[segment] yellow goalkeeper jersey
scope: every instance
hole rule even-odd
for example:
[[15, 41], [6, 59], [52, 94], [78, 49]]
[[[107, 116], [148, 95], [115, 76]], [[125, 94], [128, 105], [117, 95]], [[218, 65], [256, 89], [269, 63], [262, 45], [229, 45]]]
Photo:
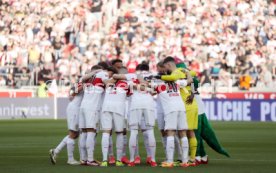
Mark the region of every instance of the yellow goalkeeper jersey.
[[[181, 96], [183, 101], [185, 105], [186, 111], [189, 110], [193, 109], [197, 109], [197, 104], [195, 100], [196, 99], [194, 99], [192, 104], [186, 104], [186, 101], [188, 97], [191, 93], [191, 86], [186, 86], [185, 88], [181, 88], [180, 91]], [[185, 79], [187, 74], [183, 73], [181, 68], [179, 68], [175, 70], [169, 75], [162, 75], [161, 79], [165, 81], [176, 81], [180, 79]]]

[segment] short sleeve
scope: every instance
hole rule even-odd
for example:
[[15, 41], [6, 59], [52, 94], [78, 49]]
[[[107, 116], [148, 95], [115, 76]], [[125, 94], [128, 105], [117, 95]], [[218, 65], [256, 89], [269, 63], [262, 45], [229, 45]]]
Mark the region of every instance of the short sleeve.
[[99, 76], [102, 80], [103, 81], [107, 80], [108, 79], [109, 79], [108, 73], [106, 72], [99, 72]]
[[181, 87], [179, 88], [183, 88], [186, 87], [188, 83], [187, 84], [187, 80], [181, 79], [183, 80], [177, 80], [176, 83]]
[[133, 73], [129, 73], [131, 74], [125, 74], [126, 80], [129, 81], [133, 81], [137, 79], [137, 75]]

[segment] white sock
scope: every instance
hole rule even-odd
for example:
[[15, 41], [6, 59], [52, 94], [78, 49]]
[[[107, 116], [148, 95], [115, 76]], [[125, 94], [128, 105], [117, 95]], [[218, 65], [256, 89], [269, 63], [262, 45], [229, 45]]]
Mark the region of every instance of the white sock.
[[182, 159], [181, 159], [183, 163], [184, 163], [188, 162], [188, 158], [189, 148], [188, 138], [187, 137], [183, 137], [181, 140], [182, 154]]
[[132, 162], [134, 161], [136, 146], [137, 148], [136, 144], [137, 146], [137, 140], [138, 130], [131, 130], [129, 142], [130, 159], [131, 163]]
[[175, 147], [177, 151], [178, 156], [178, 160], [182, 160], [182, 147], [178, 136], [176, 134], [175, 137]]
[[68, 161], [70, 161], [74, 160], [74, 154], [75, 140], [69, 137], [68, 136], [67, 143], [67, 147]]
[[109, 149], [110, 140], [109, 140], [111, 137], [109, 133], [103, 133], [102, 135], [102, 139], [101, 143], [102, 147], [103, 161], [107, 161], [107, 157]]
[[123, 142], [124, 138], [122, 133], [118, 133], [116, 139], [116, 146], [117, 156], [117, 160], [119, 160], [120, 161], [122, 157], [123, 152], [123, 148], [124, 144]]
[[150, 153], [151, 160], [155, 162], [156, 146], [156, 142], [154, 134], [154, 130], [152, 129], [148, 130], [147, 129], [148, 137], [148, 145]]
[[162, 138], [162, 142], [165, 153], [166, 157], [166, 161], [167, 159], [167, 154], [166, 150], [167, 140], [167, 136], [163, 136]]
[[128, 143], [127, 135], [123, 135], [123, 151], [122, 156], [126, 156], [127, 143]]
[[143, 133], [144, 145], [146, 150], [147, 156], [148, 157], [152, 156], [151, 155], [149, 147], [149, 139], [147, 131], [144, 131]]
[[56, 155], [57, 154], [65, 147], [67, 143], [67, 139], [69, 138], [68, 134], [67, 136], [63, 138], [63, 139], [58, 145], [55, 149], [54, 151]]
[[110, 156], [114, 156], [113, 146], [113, 142], [112, 135], [110, 135], [109, 140], [108, 154]]
[[87, 133], [85, 132], [81, 132], [79, 140], [79, 148], [80, 156], [80, 160], [86, 161], [87, 160], [87, 156], [86, 143]]
[[168, 159], [167, 162], [171, 163], [173, 162], [174, 152], [175, 147], [174, 140], [174, 136], [168, 136], [167, 139], [167, 143], [166, 150]]
[[88, 159], [87, 160], [91, 162], [92, 161], [94, 161], [94, 151], [95, 141], [95, 137], [96, 133], [92, 132], [87, 132], [87, 135], [86, 146]]
[[137, 141], [135, 153], [135, 157], [139, 156], [139, 147], [138, 134], [137, 137]]

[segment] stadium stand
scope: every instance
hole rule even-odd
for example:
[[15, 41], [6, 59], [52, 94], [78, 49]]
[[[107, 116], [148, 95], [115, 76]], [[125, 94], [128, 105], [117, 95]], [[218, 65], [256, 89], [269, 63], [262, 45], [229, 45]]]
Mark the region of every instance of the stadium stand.
[[201, 77], [201, 84], [207, 84], [214, 80], [221, 86], [228, 86], [230, 80], [237, 88], [243, 76], [248, 76], [252, 79], [250, 83], [251, 87], [274, 87], [276, 82], [276, 2], [261, 0], [147, 0], [38, 0], [23, 0], [19, 1], [9, 0], [0, 0], [0, 86], [8, 88], [19, 88], [23, 86], [29, 86], [38, 85], [39, 81], [56, 79], [58, 85], [73, 82], [88, 69], [99, 62], [104, 61], [110, 64], [111, 60], [118, 58], [122, 60], [130, 72], [134, 72], [137, 64], [143, 61], [148, 62], [152, 70], [156, 70], [156, 63], [168, 55], [180, 58], [192, 69], [196, 71]]

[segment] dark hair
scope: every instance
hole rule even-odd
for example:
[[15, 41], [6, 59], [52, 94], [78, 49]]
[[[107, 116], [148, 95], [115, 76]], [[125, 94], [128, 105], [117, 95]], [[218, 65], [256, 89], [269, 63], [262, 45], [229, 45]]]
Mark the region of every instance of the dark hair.
[[167, 64], [165, 63], [171, 62], [175, 63], [175, 61], [173, 57], [169, 56], [165, 58], [163, 62], [163, 64]]
[[102, 66], [98, 65], [95, 65], [91, 67], [91, 70], [96, 70], [103, 69]]
[[103, 70], [106, 70], [109, 66], [106, 62], [102, 61], [98, 63], [98, 66], [101, 66]]
[[127, 74], [128, 72], [127, 68], [124, 66], [118, 70], [118, 73], [121, 74]]
[[149, 71], [149, 65], [147, 64], [141, 64], [140, 66], [140, 70], [143, 71]]
[[136, 67], [136, 71], [140, 71], [141, 64], [138, 64]]
[[120, 59], [116, 59], [112, 60], [111, 64], [113, 65], [117, 63], [121, 63], [124, 62]]
[[158, 67], [164, 67], [163, 61], [159, 61], [157, 64]]
[[109, 67], [108, 66], [107, 71], [110, 71], [114, 73], [115, 74], [119, 73], [118, 72], [114, 67]]

